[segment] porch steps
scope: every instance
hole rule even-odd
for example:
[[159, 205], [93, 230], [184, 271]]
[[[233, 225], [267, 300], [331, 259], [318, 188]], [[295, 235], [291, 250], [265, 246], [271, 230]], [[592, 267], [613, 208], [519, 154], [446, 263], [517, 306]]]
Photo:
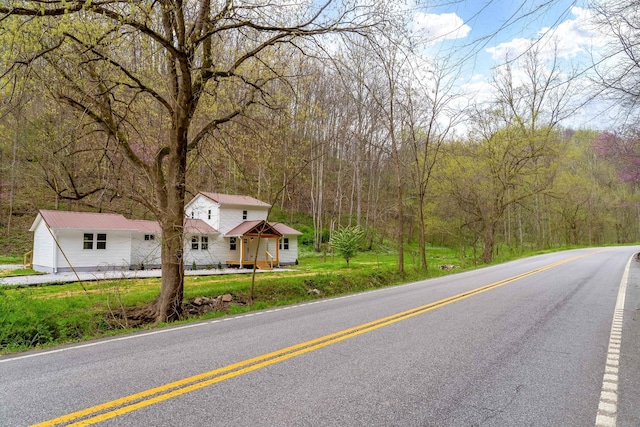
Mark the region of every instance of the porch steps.
[[265, 270], [272, 270], [271, 264], [269, 262], [265, 261], [256, 261], [256, 266], [258, 269]]

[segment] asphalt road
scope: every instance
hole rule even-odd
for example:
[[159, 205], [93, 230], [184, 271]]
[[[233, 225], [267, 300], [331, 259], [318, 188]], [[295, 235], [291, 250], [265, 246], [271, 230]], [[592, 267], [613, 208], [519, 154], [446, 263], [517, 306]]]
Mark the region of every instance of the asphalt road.
[[640, 426], [640, 263], [634, 256], [639, 246], [567, 251], [382, 290], [239, 316], [36, 352], [0, 357], [0, 426], [22, 426], [43, 422], [53, 425], [175, 426], [590, 426], [598, 425]]

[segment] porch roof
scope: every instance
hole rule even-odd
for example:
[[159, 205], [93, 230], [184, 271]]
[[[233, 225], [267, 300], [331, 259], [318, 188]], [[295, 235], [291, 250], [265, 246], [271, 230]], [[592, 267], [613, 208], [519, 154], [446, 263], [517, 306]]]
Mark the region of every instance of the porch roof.
[[226, 236], [235, 237], [248, 236], [246, 235], [255, 236], [260, 235], [264, 237], [281, 237], [282, 234], [274, 225], [263, 220], [255, 220], [251, 221], [245, 221], [226, 233]]

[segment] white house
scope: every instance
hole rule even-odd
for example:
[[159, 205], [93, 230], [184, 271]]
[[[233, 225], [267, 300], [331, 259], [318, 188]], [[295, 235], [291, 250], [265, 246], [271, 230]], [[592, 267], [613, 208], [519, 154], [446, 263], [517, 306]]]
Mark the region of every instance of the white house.
[[[157, 221], [131, 220], [117, 214], [40, 210], [30, 229], [34, 234], [32, 261], [34, 270], [53, 273], [72, 270], [85, 271], [116, 269], [159, 268], [161, 263], [160, 252], [162, 235]], [[186, 268], [211, 268], [221, 266], [246, 266], [255, 264], [262, 268], [296, 263], [298, 255], [297, 237], [301, 233], [283, 224], [266, 222], [269, 205], [251, 197], [210, 193], [200, 193], [186, 205], [186, 216], [184, 224], [184, 262]]]
[[215, 252], [220, 255], [224, 255], [223, 264], [240, 266], [251, 265], [255, 262], [259, 265], [271, 264], [276, 265], [290, 265], [296, 263], [298, 256], [298, 245], [297, 236], [303, 234], [298, 231], [281, 223], [266, 222], [270, 205], [254, 198], [247, 196], [200, 192], [185, 206], [186, 218], [203, 221], [221, 233], [216, 242], [221, 245]]

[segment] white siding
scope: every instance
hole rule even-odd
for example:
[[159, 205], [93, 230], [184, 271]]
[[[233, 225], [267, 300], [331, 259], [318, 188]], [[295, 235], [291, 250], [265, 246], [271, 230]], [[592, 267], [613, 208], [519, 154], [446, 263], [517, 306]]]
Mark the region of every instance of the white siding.
[[266, 220], [267, 216], [268, 208], [252, 207], [220, 207], [220, 216], [219, 227], [214, 227], [223, 234], [224, 234], [236, 227], [244, 221], [243, 216], [243, 211], [247, 211], [247, 221]]
[[44, 221], [41, 220], [34, 231], [33, 258], [33, 269], [37, 271], [50, 273], [53, 272], [54, 254], [55, 243]]
[[290, 265], [294, 264], [298, 258], [298, 243], [296, 234], [291, 236], [283, 236], [289, 238], [289, 249], [279, 249], [279, 260], [281, 265]]
[[[202, 195], [198, 195], [187, 206], [185, 213], [188, 218], [200, 219], [204, 221], [214, 229], [219, 230], [220, 222], [220, 216], [219, 212], [220, 208], [219, 204]], [[209, 210], [211, 213], [211, 218], [209, 218]]]
[[241, 238], [236, 238], [236, 250], [230, 250], [230, 238], [219, 235], [216, 240], [218, 255], [221, 259], [223, 264], [227, 261], [231, 261], [240, 262], [241, 258]]
[[[161, 233], [132, 233], [131, 240], [131, 259], [130, 263], [133, 269], [140, 269], [143, 265], [145, 269], [158, 268], [161, 266]], [[154, 235], [154, 240], [145, 240], [145, 235]]]
[[[84, 231], [72, 230], [57, 230], [56, 235], [59, 243], [66, 255], [69, 261], [76, 270], [84, 271], [128, 268], [130, 263], [131, 255], [130, 231], [102, 231], [88, 230]], [[94, 234], [94, 240], [93, 249], [83, 249], [83, 240], [85, 232]], [[57, 261], [58, 267], [58, 271], [67, 271], [71, 269], [64, 256], [59, 255]], [[102, 234], [106, 234], [106, 249], [97, 249], [95, 240], [98, 233]]]
[[[184, 251], [185, 256], [184, 261], [185, 269], [192, 269], [194, 261], [196, 264], [196, 268], [217, 268], [219, 263], [224, 266], [226, 259], [220, 256], [224, 248], [220, 245], [224, 244], [219, 237], [219, 235], [208, 235], [208, 249], [204, 250], [201, 249], [201, 235], [185, 234]], [[198, 250], [192, 249], [192, 237], [198, 237]]]

